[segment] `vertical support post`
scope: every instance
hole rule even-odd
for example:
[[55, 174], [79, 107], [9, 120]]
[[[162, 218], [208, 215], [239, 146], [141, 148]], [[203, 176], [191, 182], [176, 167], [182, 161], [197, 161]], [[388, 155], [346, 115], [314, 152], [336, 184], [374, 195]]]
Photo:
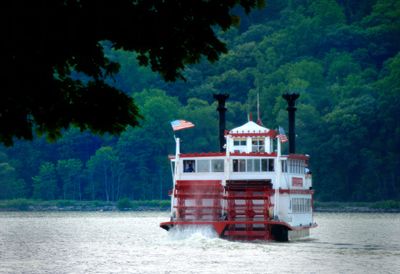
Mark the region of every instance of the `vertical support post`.
[[288, 105], [287, 109], [289, 118], [289, 134], [288, 132], [289, 138], [289, 154], [294, 154], [296, 150], [295, 143], [295, 112], [297, 108], [295, 106], [295, 101], [301, 96], [297, 93], [293, 93], [291, 94], [287, 93], [282, 95], [283, 98], [287, 101]]
[[[176, 188], [176, 183], [180, 176], [179, 175], [179, 168], [180, 170], [179, 164], [180, 158], [179, 160], [180, 154], [180, 138], [177, 138], [174, 134], [174, 138], [176, 143], [175, 159], [175, 163], [173, 173], [173, 195], [171, 195], [171, 211], [169, 212], [174, 212], [174, 206], [175, 198], [177, 193]], [[178, 215], [177, 218], [179, 218], [180, 212], [178, 208], [177, 211]], [[180, 200], [179, 196], [177, 202], [179, 207]]]
[[219, 113], [219, 140], [220, 152], [224, 152], [225, 150], [224, 146], [225, 144], [225, 139], [224, 134], [226, 127], [226, 122], [225, 113], [227, 109], [226, 109], [225, 105], [226, 99], [230, 98], [229, 97], [229, 94], [214, 94], [214, 99], [218, 100], [218, 105], [217, 110]]
[[274, 209], [273, 218], [275, 219], [279, 219], [279, 194], [280, 196], [279, 190], [281, 186], [282, 174], [282, 168], [281, 149], [281, 143], [278, 137], [277, 139], [277, 161], [275, 169], [276, 171], [276, 185], [274, 185]]

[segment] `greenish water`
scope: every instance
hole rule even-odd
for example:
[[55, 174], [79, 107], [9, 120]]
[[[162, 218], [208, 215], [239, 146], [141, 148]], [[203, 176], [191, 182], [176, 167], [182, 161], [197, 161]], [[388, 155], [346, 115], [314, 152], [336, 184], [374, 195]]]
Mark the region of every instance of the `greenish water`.
[[49, 212], [45, 213], [31, 212], [0, 212], [0, 273], [400, 273], [400, 214], [319, 213], [314, 216], [320, 227], [312, 230], [310, 238], [287, 243], [275, 243], [255, 242], [251, 243], [231, 242], [217, 238], [210, 228], [200, 228], [181, 232], [175, 231], [167, 232], [159, 228], [159, 222], [168, 220], [168, 212]]

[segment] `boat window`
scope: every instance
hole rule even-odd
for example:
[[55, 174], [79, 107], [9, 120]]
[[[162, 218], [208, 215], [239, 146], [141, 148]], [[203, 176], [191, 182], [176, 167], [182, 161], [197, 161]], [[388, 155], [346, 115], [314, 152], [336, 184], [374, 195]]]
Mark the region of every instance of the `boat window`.
[[282, 172], [285, 172], [286, 174], [287, 170], [287, 160], [282, 160], [281, 165], [282, 163]]
[[183, 160], [183, 164], [184, 172], [188, 173], [189, 172], [195, 172], [195, 160]]
[[261, 163], [260, 159], [247, 159], [247, 172], [259, 172], [260, 170], [260, 161]]
[[295, 198], [291, 199], [292, 212], [295, 213], [302, 213], [311, 212], [311, 199], [307, 198]]
[[265, 152], [265, 150], [264, 139], [253, 139], [252, 142], [252, 152]]
[[274, 159], [262, 159], [261, 162], [261, 170], [264, 172], [273, 172], [274, 170]]
[[246, 163], [245, 159], [233, 159], [233, 171], [236, 172], [245, 172], [246, 170]]
[[262, 170], [264, 172], [265, 172], [269, 169], [267, 168], [268, 166], [267, 159], [263, 159], [261, 160]]
[[305, 173], [305, 162], [302, 160], [289, 160], [289, 171], [290, 173], [303, 174]]
[[197, 160], [197, 172], [210, 172], [210, 160]]
[[224, 160], [222, 159], [215, 159], [211, 160], [212, 173], [213, 172], [224, 172]]
[[254, 171], [253, 164], [253, 159], [247, 159], [247, 172], [252, 172]]
[[268, 161], [268, 171], [273, 172], [274, 170], [274, 159], [267, 159]]
[[254, 160], [254, 164], [253, 167], [254, 165], [254, 170], [255, 172], [259, 172], [260, 171], [260, 167], [261, 161], [260, 159], [252, 159]]
[[246, 146], [247, 144], [246, 139], [234, 139], [234, 146]]

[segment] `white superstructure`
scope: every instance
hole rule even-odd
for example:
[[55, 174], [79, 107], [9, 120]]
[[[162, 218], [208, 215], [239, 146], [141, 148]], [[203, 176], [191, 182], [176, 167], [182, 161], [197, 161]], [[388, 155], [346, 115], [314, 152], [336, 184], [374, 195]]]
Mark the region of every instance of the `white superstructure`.
[[[226, 152], [208, 153], [189, 153], [185, 154], [180, 152], [180, 139], [176, 138], [176, 156], [170, 157], [173, 164], [174, 191], [171, 200], [171, 212], [172, 220], [177, 220], [192, 208], [212, 208], [221, 207], [220, 216], [229, 216], [232, 207], [239, 208], [248, 208], [241, 211], [237, 209], [233, 214], [233, 220], [248, 220], [250, 215], [252, 221], [256, 221], [268, 219], [287, 223], [293, 231], [307, 229], [314, 226], [312, 205], [313, 201], [312, 178], [311, 174], [308, 170], [309, 155], [295, 154], [281, 155], [281, 143], [277, 136], [277, 132], [250, 121], [241, 126], [225, 132], [226, 144]], [[188, 190], [191, 184], [198, 185], [205, 183], [217, 182], [224, 188], [221, 200], [216, 201], [215, 197], [203, 198], [200, 202], [186, 194], [186, 200], [180, 200], [179, 195], [174, 195], [177, 182], [183, 182]], [[246, 185], [253, 186], [254, 197], [258, 194], [253, 185], [270, 189], [269, 205], [260, 198], [226, 198], [230, 189], [238, 184], [242, 186], [239, 193], [246, 193]], [[207, 220], [207, 216], [186, 213], [184, 220]], [[264, 216], [258, 211], [257, 208], [264, 208]]]

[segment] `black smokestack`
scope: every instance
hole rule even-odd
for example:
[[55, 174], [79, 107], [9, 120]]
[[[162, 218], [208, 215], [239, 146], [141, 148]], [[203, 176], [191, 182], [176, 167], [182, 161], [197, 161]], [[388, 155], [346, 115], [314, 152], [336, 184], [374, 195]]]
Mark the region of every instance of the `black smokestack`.
[[218, 106], [217, 110], [219, 113], [219, 139], [220, 151], [223, 152], [225, 151], [224, 144], [225, 146], [225, 139], [224, 134], [226, 127], [226, 122], [225, 113], [227, 109], [226, 110], [225, 105], [226, 99], [230, 98], [229, 97], [229, 94], [214, 94], [214, 100], [215, 98], [218, 102]]
[[282, 95], [283, 98], [287, 101], [288, 105], [287, 109], [288, 113], [289, 121], [289, 131], [288, 135], [289, 139], [289, 154], [294, 154], [296, 150], [295, 145], [295, 112], [297, 108], [295, 106], [295, 102], [299, 97], [300, 95], [296, 93], [292, 93], [292, 94], [287, 93]]

